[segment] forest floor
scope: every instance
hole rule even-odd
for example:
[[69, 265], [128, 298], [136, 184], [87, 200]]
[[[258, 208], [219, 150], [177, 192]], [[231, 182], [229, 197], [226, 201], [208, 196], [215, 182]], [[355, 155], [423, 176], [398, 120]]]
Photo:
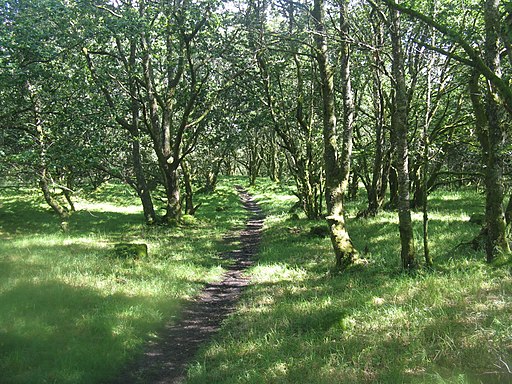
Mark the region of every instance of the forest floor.
[[186, 378], [186, 369], [198, 351], [219, 329], [224, 318], [234, 310], [243, 288], [249, 284], [249, 278], [244, 275], [244, 270], [251, 266], [256, 255], [261, 238], [264, 216], [260, 208], [249, 193], [240, 186], [236, 186], [241, 201], [245, 209], [250, 212], [243, 230], [234, 232], [223, 238], [228, 243], [239, 243], [237, 249], [223, 253], [222, 258], [228, 261], [229, 265], [220, 282], [208, 283], [200, 294], [193, 300], [184, 306], [180, 319], [171, 319], [165, 326], [156, 339], [149, 342], [143, 355], [129, 365], [124, 373], [112, 383], [182, 383]]
[[[484, 253], [462, 245], [474, 238], [481, 228], [469, 219], [486, 209], [481, 191], [471, 187], [435, 191], [429, 197], [429, 243], [435, 266], [404, 274], [400, 268], [400, 247], [397, 212], [383, 211], [373, 218], [357, 219], [357, 213], [368, 204], [363, 188], [355, 200], [347, 201], [347, 225], [356, 248], [363, 251], [368, 264], [355, 266], [340, 274], [332, 271], [333, 262], [331, 239], [314, 235], [312, 230], [324, 222], [306, 220], [304, 213], [291, 211], [297, 200], [293, 186], [260, 178], [251, 188], [243, 177], [222, 178], [214, 193], [195, 196], [201, 208], [195, 216], [184, 215], [181, 225], [147, 227], [141, 223], [142, 214], [137, 196], [124, 185], [108, 184], [76, 196], [77, 206], [67, 233], [60, 231], [60, 223], [34, 189], [0, 189], [0, 382], [8, 384], [44, 383], [74, 384], [175, 382], [228, 384], [363, 383], [512, 383], [512, 257], [488, 265]], [[118, 242], [147, 243], [149, 256], [141, 258], [120, 258], [112, 252]], [[421, 260], [422, 212], [413, 212], [419, 264]], [[236, 191], [234, 185], [243, 185], [247, 190]]]

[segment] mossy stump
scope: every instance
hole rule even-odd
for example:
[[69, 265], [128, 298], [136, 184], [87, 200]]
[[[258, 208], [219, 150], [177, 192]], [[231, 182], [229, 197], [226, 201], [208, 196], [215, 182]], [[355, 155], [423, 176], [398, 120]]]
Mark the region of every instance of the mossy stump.
[[119, 243], [114, 245], [114, 255], [119, 258], [124, 259], [138, 259], [147, 258], [148, 254], [148, 249], [147, 244], [141, 243]]

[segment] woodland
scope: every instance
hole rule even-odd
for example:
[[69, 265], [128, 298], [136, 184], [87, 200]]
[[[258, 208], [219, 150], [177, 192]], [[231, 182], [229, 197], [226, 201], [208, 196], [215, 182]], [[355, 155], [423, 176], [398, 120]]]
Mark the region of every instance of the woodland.
[[[217, 255], [237, 246], [225, 241], [226, 234], [243, 227], [247, 214], [240, 206], [235, 186], [243, 185], [261, 206], [266, 217], [257, 260], [247, 273], [252, 281], [235, 313], [226, 320], [214, 342], [204, 347], [188, 367], [187, 380], [193, 382], [311, 382], [512, 382], [512, 268], [511, 264], [512, 188], [512, 4], [496, 0], [110, 0], [4, 0], [0, 9], [0, 315], [0, 383], [96, 383], [111, 381], [173, 315], [208, 283], [219, 280], [226, 266]], [[113, 255], [112, 247], [119, 242], [143, 242], [149, 252], [133, 258]]]

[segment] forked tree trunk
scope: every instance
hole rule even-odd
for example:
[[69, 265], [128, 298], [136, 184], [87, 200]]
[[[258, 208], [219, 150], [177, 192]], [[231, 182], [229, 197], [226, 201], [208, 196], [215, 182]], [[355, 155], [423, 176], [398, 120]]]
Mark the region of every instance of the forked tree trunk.
[[[337, 148], [336, 117], [335, 109], [333, 71], [329, 63], [326, 33], [324, 27], [324, 0], [315, 0], [312, 13], [315, 27], [315, 50], [321, 82], [322, 98], [325, 183], [326, 202], [328, 214], [326, 218], [329, 227], [330, 235], [336, 259], [336, 268], [342, 271], [355, 261], [357, 254], [346, 228], [343, 205], [343, 197], [347, 182], [350, 164], [350, 158], [351, 142], [343, 145], [345, 151], [340, 160]], [[345, 131], [350, 127], [345, 127], [344, 140], [351, 139], [351, 135]]]

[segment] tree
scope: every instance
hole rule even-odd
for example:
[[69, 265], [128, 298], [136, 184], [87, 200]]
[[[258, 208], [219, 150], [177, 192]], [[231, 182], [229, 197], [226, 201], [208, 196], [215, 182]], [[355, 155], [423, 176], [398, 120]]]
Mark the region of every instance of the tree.
[[[54, 34], [54, 27], [68, 32], [69, 21], [74, 19], [74, 14], [60, 3], [50, 0], [39, 2], [27, 1], [3, 4], [2, 18], [5, 22], [2, 31], [0, 45], [2, 72], [1, 91], [3, 110], [0, 121], [4, 131], [4, 142], [10, 146], [8, 153], [11, 164], [15, 164], [24, 179], [35, 180], [42, 191], [44, 199], [61, 220], [63, 229], [67, 228], [68, 219], [74, 209], [71, 194], [74, 183], [87, 172], [94, 154], [86, 148], [89, 138], [84, 133], [85, 128], [94, 122], [88, 113], [91, 99], [82, 96], [84, 75], [79, 66], [74, 49], [76, 41], [72, 33]], [[35, 29], [31, 27], [35, 24], [39, 26]]]
[[315, 30], [315, 54], [318, 65], [321, 89], [323, 118], [324, 163], [325, 175], [325, 188], [327, 211], [327, 222], [336, 259], [336, 268], [342, 271], [355, 261], [357, 254], [349, 235], [346, 227], [343, 206], [343, 197], [348, 181], [350, 166], [350, 155], [351, 143], [347, 142], [351, 139], [351, 127], [345, 125], [343, 137], [344, 142], [342, 146], [343, 151], [340, 158], [337, 142], [337, 122], [334, 95], [334, 73], [330, 63], [326, 32], [324, 22], [325, 12], [323, 0], [315, 0], [312, 13]]
[[401, 41], [400, 17], [396, 10], [390, 9], [390, 19], [392, 50], [393, 57], [392, 64], [392, 72], [394, 85], [393, 102], [393, 109], [391, 121], [392, 136], [393, 144], [396, 148], [394, 164], [397, 171], [398, 181], [398, 209], [399, 225], [401, 245], [401, 253], [402, 267], [405, 269], [413, 269], [416, 265], [415, 257], [414, 238], [410, 206], [409, 175], [408, 130], [408, 109], [409, 103], [406, 86], [405, 79], [403, 55]]

